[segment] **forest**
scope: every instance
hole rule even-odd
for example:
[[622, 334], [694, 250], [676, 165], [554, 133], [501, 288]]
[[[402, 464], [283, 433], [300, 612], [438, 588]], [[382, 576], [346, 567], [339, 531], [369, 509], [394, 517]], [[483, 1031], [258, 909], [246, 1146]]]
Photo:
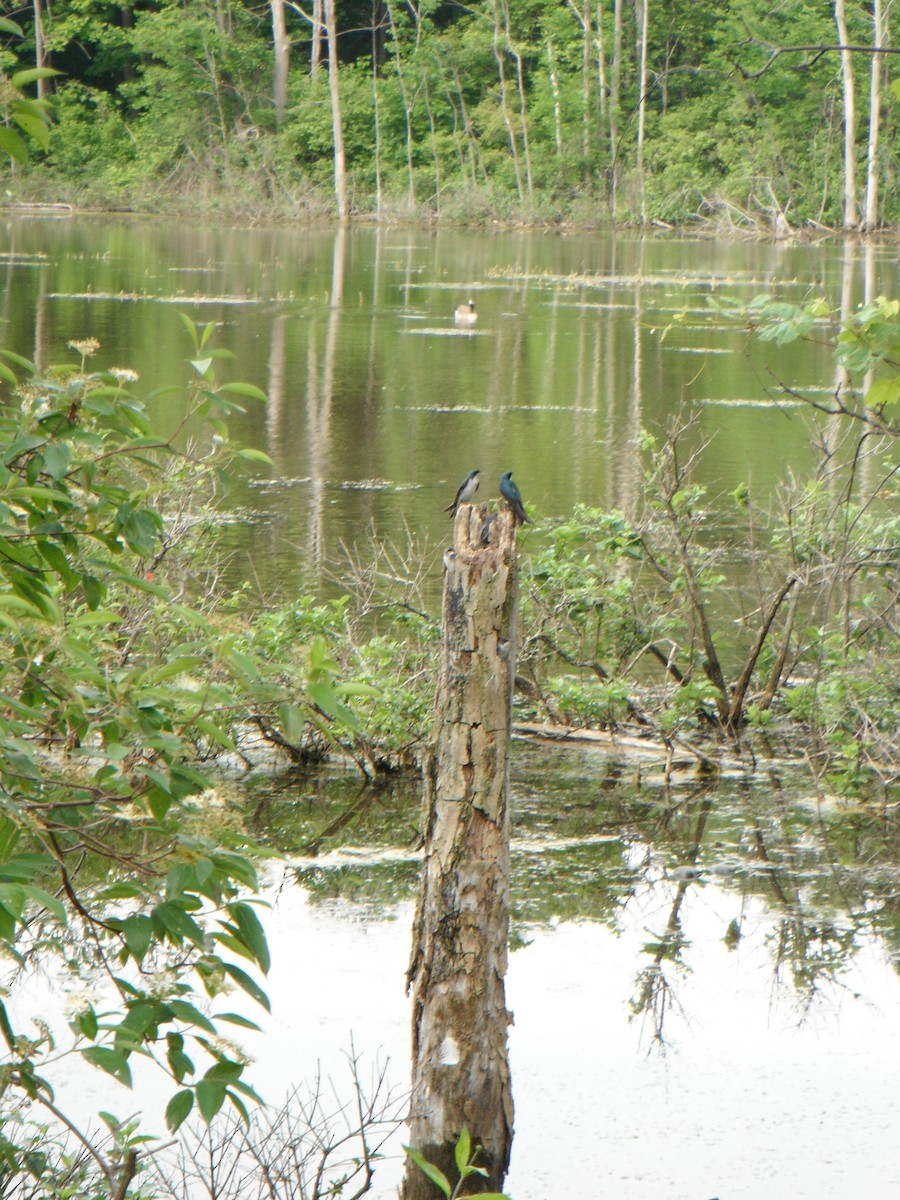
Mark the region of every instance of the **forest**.
[[896, 151], [900, 91], [891, 28], [898, 18], [892, 0], [787, 0], [769, 7], [742, 0], [724, 6], [705, 0], [579, 0], [542, 4], [529, 0], [478, 0], [470, 5], [436, 0], [311, 0], [307, 6], [287, 0], [36, 0], [30, 5], [2, 5], [3, 146], [13, 159], [5, 185], [12, 200], [66, 203], [84, 207], [221, 214], [249, 219], [339, 217], [444, 219], [472, 224], [506, 221], [550, 226], [665, 225], [706, 222], [718, 229], [775, 230], [781, 237], [800, 229], [874, 230], [897, 224], [900, 212]]

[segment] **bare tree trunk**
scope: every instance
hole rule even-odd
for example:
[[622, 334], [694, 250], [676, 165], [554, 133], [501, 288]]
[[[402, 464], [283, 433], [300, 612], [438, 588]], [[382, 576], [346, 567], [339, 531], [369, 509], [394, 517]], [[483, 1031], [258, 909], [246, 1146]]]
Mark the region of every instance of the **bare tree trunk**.
[[328, 53], [328, 74], [332, 116], [335, 192], [338, 217], [343, 222], [349, 218], [349, 207], [346, 170], [346, 158], [340, 97], [337, 33], [335, 13], [335, 0], [323, 0], [327, 35]]
[[608, 86], [606, 76], [606, 53], [603, 32], [603, 7], [602, 0], [597, 0], [597, 17], [595, 46], [597, 55], [598, 89], [599, 95], [598, 110], [601, 118], [606, 116]]
[[379, 64], [379, 54], [383, 54], [383, 30], [378, 30], [377, 21], [383, 0], [373, 0], [373, 27], [372, 36], [373, 58], [372, 83], [374, 120], [374, 148], [375, 199], [376, 213], [379, 217], [382, 213], [383, 199], [381, 164], [381, 134], [379, 88], [380, 77]]
[[500, 97], [501, 109], [508, 136], [513, 163], [518, 196], [520, 204], [524, 203], [525, 194], [522, 181], [516, 132], [511, 118], [508, 100], [508, 87], [506, 77], [504, 60], [505, 48], [501, 43], [500, 13], [497, 0], [493, 0], [493, 11], [494, 23], [492, 44], [500, 83]]
[[857, 229], [859, 222], [856, 179], [856, 116], [854, 80], [852, 54], [848, 47], [849, 43], [846, 20], [845, 0], [834, 0], [834, 13], [839, 42], [842, 48], [840, 54], [843, 97], [844, 159], [844, 184], [843, 225], [846, 230]]
[[591, 94], [592, 56], [591, 52], [592, 18], [590, 0], [584, 0], [582, 63], [583, 122], [582, 137], [582, 152], [586, 161], [590, 152], [590, 139], [592, 98]]
[[412, 106], [409, 96], [402, 65], [401, 50], [399, 34], [390, 0], [387, 0], [386, 6], [394, 45], [394, 61], [403, 102], [406, 131], [406, 152], [408, 179], [408, 202], [411, 209], [415, 207], [416, 202], [414, 164], [414, 149], [415, 141], [412, 120]]
[[609, 129], [610, 141], [610, 181], [609, 179], [611, 216], [614, 222], [617, 217], [618, 183], [618, 143], [619, 139], [618, 122], [620, 103], [622, 68], [623, 36], [623, 0], [614, 0], [613, 53], [610, 76]]
[[533, 194], [533, 181], [531, 163], [526, 90], [524, 80], [524, 70], [521, 56], [515, 49], [512, 42], [510, 15], [507, 0], [501, 0], [504, 19], [504, 28], [506, 48], [516, 64], [516, 74], [519, 103], [519, 112], [527, 194], [530, 202]]
[[[878, 224], [878, 152], [881, 115], [881, 89], [883, 73], [883, 56], [879, 53], [874, 53], [871, 60], [869, 127], [868, 132], [865, 207], [863, 226], [864, 230], [874, 230]], [[892, 1], [873, 0], [872, 18], [873, 22], [873, 42], [876, 47], [886, 47], [889, 43], [889, 24], [886, 15]]]
[[[503, 508], [484, 535], [486, 506], [461, 505], [455, 521], [453, 550], [446, 551], [442, 614], [443, 631], [434, 747], [425, 768], [424, 805], [426, 840], [422, 890], [416, 916], [408, 980], [413, 999], [413, 1076], [409, 1144], [455, 1180], [454, 1148], [461, 1129], [467, 1126], [474, 1144], [484, 1147], [478, 1161], [488, 1175], [467, 1181], [467, 1189], [500, 1192], [509, 1161], [514, 1122], [506, 1036], [511, 1017], [506, 1008], [504, 984], [508, 955], [509, 869], [508, 763], [517, 612], [516, 526], [512, 513]], [[411, 1162], [403, 1185], [403, 1200], [433, 1200], [434, 1186]]]
[[473, 180], [477, 181], [480, 177], [482, 185], [487, 185], [487, 174], [482, 160], [479, 142], [471, 121], [466, 104], [458, 67], [454, 62], [452, 66], [453, 79], [455, 84], [463, 122], [467, 148], [472, 170]]
[[310, 60], [310, 77], [313, 79], [317, 78], [322, 59], [322, 50], [323, 32], [325, 27], [324, 12], [324, 6], [325, 0], [313, 0], [313, 11], [311, 51]]
[[274, 61], [273, 82], [273, 101], [276, 117], [276, 126], [280, 128], [283, 123], [287, 100], [287, 91], [290, 45], [287, 35], [285, 17], [285, 0], [270, 0], [272, 19]]
[[560, 93], [559, 82], [552, 41], [548, 39], [547, 46], [548, 69], [553, 101], [554, 123], [554, 134], [557, 158], [562, 158], [563, 152]]
[[[47, 66], [45, 39], [43, 27], [42, 7], [41, 0], [33, 0], [33, 16], [35, 51], [35, 66], [40, 69]], [[47, 92], [47, 79], [39, 78], [36, 82], [36, 89], [38, 98], [43, 99]]]
[[434, 175], [434, 192], [435, 214], [440, 218], [442, 185], [441, 178], [441, 167], [437, 133], [433, 110], [431, 103], [428, 65], [424, 64], [422, 70], [422, 94], [429, 123]]
[[644, 161], [644, 150], [648, 80], [647, 58], [648, 48], [649, 0], [640, 0], [638, 45], [639, 71], [638, 89], [639, 93], [636, 155], [641, 223], [647, 225], [646, 191]]

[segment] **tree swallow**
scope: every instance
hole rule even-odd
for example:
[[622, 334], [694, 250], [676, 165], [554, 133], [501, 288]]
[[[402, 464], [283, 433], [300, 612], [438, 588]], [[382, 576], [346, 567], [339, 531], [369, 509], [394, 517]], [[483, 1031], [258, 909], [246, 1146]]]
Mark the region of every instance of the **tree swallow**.
[[478, 489], [480, 470], [476, 469], [468, 473], [459, 486], [454, 501], [442, 511], [450, 513], [453, 520], [460, 503], [470, 503]]
[[477, 322], [477, 316], [474, 300], [470, 299], [467, 304], [457, 306], [454, 315], [455, 324], [472, 328]]
[[530, 519], [526, 514], [521, 496], [518, 488], [512, 479], [512, 471], [507, 471], [500, 476], [499, 490], [513, 512], [516, 525], [530, 523]]

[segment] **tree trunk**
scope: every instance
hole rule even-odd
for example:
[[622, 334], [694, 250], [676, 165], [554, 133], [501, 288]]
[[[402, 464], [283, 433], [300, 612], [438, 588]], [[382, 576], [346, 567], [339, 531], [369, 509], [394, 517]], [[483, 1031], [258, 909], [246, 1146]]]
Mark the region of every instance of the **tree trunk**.
[[285, 0], [270, 0], [272, 19], [274, 63], [273, 80], [273, 101], [276, 117], [276, 126], [280, 128], [283, 122], [287, 100], [287, 91], [290, 45], [287, 35], [285, 17]]
[[408, 202], [410, 209], [414, 209], [416, 204], [414, 161], [415, 138], [412, 120], [412, 104], [407, 88], [402, 64], [400, 34], [390, 1], [388, 0], [386, 6], [394, 48], [394, 62], [403, 103], [406, 135], [406, 151], [408, 186]]
[[842, 48], [840, 53], [843, 100], [844, 160], [843, 170], [844, 180], [843, 226], [847, 231], [858, 227], [859, 220], [857, 200], [856, 133], [856, 121], [855, 98], [852, 52], [847, 48], [849, 43], [846, 21], [845, 0], [835, 0], [834, 7], [835, 21], [839, 42]]
[[340, 98], [337, 34], [335, 11], [335, 0], [323, 0], [327, 35], [328, 55], [328, 74], [332, 116], [335, 192], [338, 219], [343, 222], [349, 218], [349, 207], [346, 172], [346, 158]]
[[623, 0], [614, 0], [613, 33], [613, 46], [610, 76], [609, 130], [610, 144], [610, 174], [609, 181], [611, 218], [614, 222], [617, 218], [618, 198], [618, 153], [619, 131], [618, 124], [621, 93], [623, 38]]
[[310, 61], [310, 78], [315, 79], [321, 66], [323, 31], [325, 26], [324, 13], [324, 6], [325, 0], [313, 0]]
[[520, 167], [517, 138], [510, 112], [508, 100], [508, 88], [504, 62], [505, 48], [501, 42], [501, 15], [498, 5], [498, 0], [493, 0], [493, 32], [492, 45], [497, 68], [500, 87], [500, 100], [501, 110], [508, 137], [513, 164], [519, 204], [524, 204], [524, 192]]
[[[870, 82], [870, 97], [865, 204], [863, 226], [866, 231], [874, 230], [878, 224], [878, 152], [881, 117], [881, 87], [883, 71], [883, 56], [877, 52], [872, 55]], [[886, 7], [882, 0], [873, 0], [873, 43], [875, 47], [886, 47], [889, 43], [889, 26], [885, 9], [890, 7], [890, 0]]]
[[[33, 0], [33, 29], [35, 48], [35, 65], [39, 70], [47, 66], [46, 50], [43, 24], [41, 0]], [[39, 99], [43, 99], [47, 92], [47, 79], [39, 78], [36, 82], [36, 91]]]
[[[516, 527], [512, 513], [504, 508], [492, 522], [484, 545], [485, 506], [462, 505], [454, 523], [454, 549], [446, 551], [442, 619], [443, 630], [434, 747], [426, 765], [424, 785], [425, 856], [422, 890], [416, 916], [408, 980], [413, 1000], [413, 1074], [409, 1144], [455, 1181], [454, 1148], [463, 1125], [482, 1149], [476, 1162], [488, 1172], [467, 1181], [467, 1192], [501, 1190], [509, 1160], [514, 1122], [506, 1033], [512, 1017], [506, 1009], [504, 983], [508, 957], [509, 877], [508, 765], [517, 611]], [[433, 1200], [434, 1186], [410, 1161], [403, 1187], [403, 1200]]]
[[646, 116], [646, 105], [648, 86], [648, 50], [649, 0], [640, 0], [639, 17], [638, 59], [639, 63], [637, 144], [636, 149], [636, 160], [639, 191], [639, 203], [641, 222], [643, 226], [647, 224], [646, 190], [644, 158], [644, 151]]

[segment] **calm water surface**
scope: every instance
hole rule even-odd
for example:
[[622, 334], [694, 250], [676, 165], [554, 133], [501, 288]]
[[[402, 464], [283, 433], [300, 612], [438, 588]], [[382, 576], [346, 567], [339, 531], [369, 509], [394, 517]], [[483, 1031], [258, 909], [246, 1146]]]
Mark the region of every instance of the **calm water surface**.
[[[540, 520], [565, 517], [577, 501], [629, 510], [637, 504], [637, 438], [640, 427], [660, 428], [682, 403], [697, 407], [708, 445], [699, 472], [715, 496], [747, 479], [757, 494], [770, 495], [787, 464], [801, 475], [813, 462], [806, 411], [772, 399], [773, 370], [785, 384], [814, 392], [835, 382], [828, 352], [799, 344], [774, 357], [712, 314], [709, 298], [773, 292], [794, 300], [813, 292], [852, 306], [870, 292], [898, 293], [894, 255], [845, 243], [799, 246], [656, 238], [375, 230], [233, 229], [118, 220], [6, 219], [0, 226], [0, 343], [45, 365], [70, 357], [67, 341], [95, 335], [103, 344], [96, 365], [135, 368], [168, 424], [177, 422], [189, 351], [177, 311], [218, 324], [214, 343], [234, 351], [233, 375], [264, 388], [269, 399], [235, 422], [235, 437], [270, 454], [275, 467], [261, 478], [236, 480], [230, 502], [241, 519], [227, 531], [235, 574], [289, 590], [321, 586], [342, 545], [363, 545], [370, 533], [441, 547], [448, 531], [442, 510], [466, 470], [480, 466], [488, 499], [502, 470], [511, 468]], [[711, 796], [689, 779], [668, 793], [649, 765], [641, 779], [600, 752], [517, 751], [513, 770], [515, 945], [508, 980], [517, 1134], [508, 1189], [517, 1200], [605, 1197], [614, 1200], [846, 1200], [891, 1200], [900, 1194], [896, 1081], [900, 1072], [900, 936], [897, 921], [898, 850], [894, 816], [822, 805], [776, 767], [760, 782], [724, 781]], [[357, 799], [356, 784], [291, 781], [247, 795], [248, 819], [289, 856], [290, 870], [272, 881], [273, 1019], [265, 1037], [250, 1043], [258, 1084], [271, 1100], [317, 1071], [342, 1081], [350, 1038], [368, 1059], [388, 1055], [395, 1084], [406, 1083], [409, 1016], [403, 985], [419, 862], [405, 850], [418, 823], [417, 797], [383, 793], [344, 830], [350, 845], [310, 857], [305, 848]], [[76, 1091], [123, 1114], [142, 1106], [152, 1123], [158, 1096], [90, 1095], [95, 1078]], [[481, 315], [472, 334], [454, 330], [451, 310], [472, 295]], [[401, 1168], [398, 1143], [378, 1177], [381, 1196], [391, 1196]]]
[[[166, 425], [176, 425], [190, 348], [177, 311], [218, 326], [213, 344], [236, 355], [225, 370], [264, 389], [269, 399], [232, 423], [235, 438], [269, 453], [275, 467], [262, 478], [236, 481], [231, 501], [242, 517], [227, 533], [235, 579], [249, 576], [287, 590], [321, 584], [322, 571], [374, 530], [399, 541], [442, 545], [448, 529], [441, 510], [469, 468], [482, 469], [482, 499], [494, 497], [500, 472], [510, 468], [539, 518], [563, 518], [577, 501], [634, 511], [638, 493], [637, 436], [642, 426], [658, 430], [682, 405], [699, 410], [702, 435], [711, 440], [698, 472], [714, 499], [746, 480], [758, 498], [768, 498], [787, 464], [801, 475], [813, 464], [808, 413], [800, 405], [772, 399], [776, 381], [812, 392], [831, 389], [835, 377], [827, 348], [798, 343], [774, 355], [714, 314], [709, 301], [721, 296], [747, 300], [763, 291], [796, 301], [812, 293], [852, 306], [868, 292], [897, 292], [898, 270], [893, 252], [846, 242], [800, 245], [661, 237], [438, 232], [397, 229], [236, 229], [128, 220], [7, 218], [0, 226], [0, 343], [45, 365], [72, 357], [66, 342], [94, 335], [103, 345], [94, 365], [134, 368], [145, 391], [170, 388], [157, 399]], [[474, 332], [455, 330], [450, 313], [471, 295], [481, 314]]]
[[[519, 747], [514, 757], [512, 866], [513, 946], [506, 985], [517, 1131], [507, 1191], [517, 1200], [713, 1200], [894, 1200], [900, 1192], [896, 1082], [900, 1068], [900, 926], [897, 915], [898, 839], [894, 816], [818, 801], [786, 764], [774, 763], [753, 782], [727, 777], [713, 791], [687, 776], [667, 790], [654, 761], [646, 760], [641, 782], [604, 752]], [[333, 775], [315, 780], [285, 777], [280, 789], [259, 781], [247, 794], [246, 818], [255, 832], [285, 849], [288, 866], [270, 871], [268, 929], [274, 965], [265, 985], [273, 1004], [262, 1035], [241, 1036], [252, 1057], [252, 1082], [276, 1105], [292, 1087], [323, 1077], [329, 1100], [352, 1098], [348, 1057], [353, 1046], [366, 1083], [385, 1061], [389, 1081], [400, 1090], [408, 1083], [409, 1009], [404, 987], [419, 862], [408, 843], [419, 818], [416, 794], [375, 792], [364, 807], [356, 780]], [[150, 1074], [130, 1094], [94, 1073], [69, 1080], [59, 1099], [124, 1114], [139, 1110], [150, 1129], [161, 1129], [164, 1094]], [[387, 1144], [373, 1195], [390, 1200], [402, 1173], [401, 1134]], [[320, 836], [352, 808], [339, 840]], [[49, 1017], [46, 986], [39, 983], [42, 1015]]]

